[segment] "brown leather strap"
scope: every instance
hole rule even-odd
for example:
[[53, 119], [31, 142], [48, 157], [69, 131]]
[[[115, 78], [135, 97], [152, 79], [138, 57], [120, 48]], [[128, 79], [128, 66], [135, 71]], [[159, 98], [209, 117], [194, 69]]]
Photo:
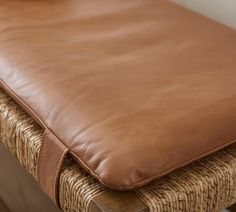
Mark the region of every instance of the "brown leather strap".
[[68, 148], [49, 130], [45, 130], [44, 137], [40, 152], [37, 170], [38, 172], [38, 177], [41, 187], [50, 197], [59, 207], [58, 194], [58, 182], [60, 173], [63, 163], [65, 157], [68, 152]]

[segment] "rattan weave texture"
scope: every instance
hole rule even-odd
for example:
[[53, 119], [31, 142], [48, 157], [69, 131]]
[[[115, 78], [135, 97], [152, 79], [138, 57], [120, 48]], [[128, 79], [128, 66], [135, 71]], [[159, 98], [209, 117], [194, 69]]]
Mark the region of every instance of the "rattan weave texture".
[[[153, 182], [148, 185], [136, 190], [134, 190], [150, 209], [150, 211], [185, 212], [212, 212], [217, 211], [223, 207], [227, 207], [236, 202], [236, 145], [234, 144], [210, 156], [204, 158], [172, 173], [167, 176]], [[37, 161], [42, 139], [43, 129], [22, 110], [5, 92], [0, 89], [0, 138], [4, 145], [35, 178], [37, 181]], [[102, 195], [107, 189], [88, 174], [69, 158], [65, 162], [60, 178], [59, 192], [60, 204], [64, 211], [72, 212], [79, 211], [88, 211], [90, 200], [98, 195]]]

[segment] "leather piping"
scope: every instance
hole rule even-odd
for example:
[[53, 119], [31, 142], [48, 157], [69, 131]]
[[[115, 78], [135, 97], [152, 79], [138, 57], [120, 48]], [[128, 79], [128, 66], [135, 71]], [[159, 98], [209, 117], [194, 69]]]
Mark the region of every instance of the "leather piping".
[[8, 93], [13, 99], [14, 100], [31, 116], [42, 128], [46, 130], [47, 129], [48, 129], [47, 125], [45, 124], [37, 114], [31, 107], [27, 105], [27, 103], [20, 98], [5, 82], [1, 79], [0, 80], [0, 87]]
[[[73, 152], [69, 149], [69, 147], [65, 144], [58, 138], [58, 140], [68, 148], [69, 152], [78, 163], [93, 176], [99, 180], [103, 185], [112, 189], [121, 190], [127, 190], [134, 189], [143, 185], [153, 180], [161, 177], [169, 173], [190, 163], [207, 155], [215, 152], [220, 149], [230, 145], [231, 144], [236, 142], [236, 140], [235, 139], [229, 142], [214, 148], [211, 150], [201, 154], [195, 157], [191, 160], [186, 161], [162, 172], [157, 175], [150, 177], [141, 179], [140, 181], [133, 184], [129, 186], [115, 185], [108, 184], [103, 182], [103, 181], [84, 161]], [[33, 110], [12, 91], [0, 78], [0, 87], [2, 87], [9, 95], [13, 97], [13, 99], [17, 101], [26, 111], [32, 112], [28, 115], [33, 115], [32, 119], [33, 118], [40, 123], [48, 130], [55, 135], [52, 130], [48, 127]]]
[[185, 166], [201, 158], [213, 153], [234, 143], [236, 143], [236, 141], [235, 139], [225, 144], [218, 146], [211, 150], [203, 153], [197, 156], [190, 160], [184, 162], [166, 170], [157, 175], [150, 177], [141, 179], [141, 180], [129, 186], [124, 186], [107, 184], [103, 182], [101, 178], [93, 171], [88, 167], [86, 163], [85, 163], [74, 153], [70, 151], [70, 153], [73, 157], [85, 170], [89, 171], [91, 175], [98, 179], [103, 185], [112, 189], [123, 191], [136, 189], [137, 188], [147, 184], [147, 183], [159, 178], [175, 170]]

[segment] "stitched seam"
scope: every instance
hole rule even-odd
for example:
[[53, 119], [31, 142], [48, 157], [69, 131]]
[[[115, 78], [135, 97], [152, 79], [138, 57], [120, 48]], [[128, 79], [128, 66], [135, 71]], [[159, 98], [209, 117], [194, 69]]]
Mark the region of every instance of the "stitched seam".
[[[0, 85], [3, 84], [3, 85], [11, 94], [15, 96], [17, 101], [19, 101], [31, 111], [38, 119], [38, 121], [39, 121], [43, 124], [46, 129], [45, 130], [45, 134], [48, 129], [62, 144], [63, 144], [67, 147], [70, 152], [71, 153], [75, 156], [86, 169], [90, 171], [90, 173], [94, 176], [102, 183], [108, 187], [112, 187], [107, 184], [103, 183], [102, 179], [99, 177], [97, 173], [93, 170], [77, 155], [63, 142], [62, 141], [53, 131], [52, 129], [47, 126], [47, 125], [33, 109], [24, 101], [10, 88], [9, 87], [1, 78], [0, 80]], [[42, 143], [44, 143], [44, 139], [46, 139], [46, 137], [44, 137], [42, 141]], [[39, 157], [39, 162], [40, 161], [40, 155]], [[41, 166], [41, 162], [38, 163], [40, 163], [40, 167]], [[5, 90], [4, 87], [3, 89]], [[41, 147], [40, 150], [42, 147], [41, 145]], [[39, 151], [41, 152], [41, 150]], [[41, 155], [41, 153], [39, 154]], [[37, 120], [36, 121], [37, 123]]]
[[49, 128], [47, 129], [51, 132], [50, 133], [54, 134], [52, 135], [56, 137], [55, 138], [61, 142], [61, 144], [62, 144], [68, 149], [69, 153], [73, 155], [75, 158], [79, 160], [80, 164], [80, 165], [84, 166], [87, 170], [89, 170], [92, 175], [96, 177], [99, 181], [108, 187], [112, 187], [108, 185], [110, 184], [107, 184], [103, 183], [102, 179], [98, 175], [95, 171], [88, 166], [83, 160], [68, 147], [65, 143], [61, 141], [55, 133]]
[[1, 78], [0, 81], [0, 86], [2, 89], [6, 91], [6, 93], [9, 93], [9, 95], [13, 95], [18, 103], [25, 107], [25, 108], [31, 112], [34, 117], [35, 115], [36, 121], [36, 122], [40, 122], [39, 124], [43, 125], [43, 126], [45, 129], [48, 128], [46, 124], [34, 110], [21, 98], [5, 83]]
[[198, 155], [190, 160], [187, 160], [172, 167], [156, 175], [149, 177], [144, 178], [133, 184], [129, 186], [121, 186], [105, 184], [103, 183], [106, 186], [120, 190], [133, 189], [143, 185], [151, 181], [161, 177], [165, 175], [166, 174], [170, 173], [170, 172], [182, 167], [208, 155], [215, 152], [236, 142], [235, 138], [234, 140], [233, 140], [222, 145], [217, 146], [210, 150]]
[[[8, 90], [13, 93], [12, 94], [12, 95], [16, 95], [17, 99], [18, 100], [24, 105], [28, 107], [36, 116], [44, 125], [59, 141], [67, 147], [69, 152], [78, 160], [80, 164], [84, 166], [86, 169], [90, 171], [90, 174], [97, 178], [102, 184], [108, 187], [115, 189], [122, 190], [126, 190], [135, 188], [142, 185], [143, 184], [145, 184], [145, 182], [149, 182], [166, 174], [172, 171], [188, 164], [194, 161], [211, 153], [216, 151], [233, 143], [236, 142], [236, 140], [233, 140], [222, 145], [220, 145], [216, 147], [211, 150], [205, 152], [201, 154], [200, 154], [192, 159], [181, 163], [158, 174], [153, 176], [144, 178], [133, 184], [129, 186], [123, 186], [108, 184], [104, 183], [103, 181], [96, 172], [92, 169], [76, 154], [59, 138], [55, 135], [55, 134], [42, 120], [37, 114], [37, 113], [32, 110], [30, 106], [29, 106], [19, 97], [10, 89]], [[2, 80], [1, 78], [0, 81], [1, 82], [9, 88]]]

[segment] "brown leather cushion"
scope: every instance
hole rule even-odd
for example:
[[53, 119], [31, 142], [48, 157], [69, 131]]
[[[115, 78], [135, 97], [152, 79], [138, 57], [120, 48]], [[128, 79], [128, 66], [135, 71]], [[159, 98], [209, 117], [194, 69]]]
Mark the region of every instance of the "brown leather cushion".
[[74, 158], [94, 176], [111, 188], [125, 190], [140, 186], [196, 159], [219, 149], [235, 141], [236, 137], [236, 35], [235, 31], [163, 0], [93, 0], [89, 1], [75, 0], [44, 1], [0, 0], [0, 73], [2, 86], [44, 127], [51, 130], [69, 149]]

